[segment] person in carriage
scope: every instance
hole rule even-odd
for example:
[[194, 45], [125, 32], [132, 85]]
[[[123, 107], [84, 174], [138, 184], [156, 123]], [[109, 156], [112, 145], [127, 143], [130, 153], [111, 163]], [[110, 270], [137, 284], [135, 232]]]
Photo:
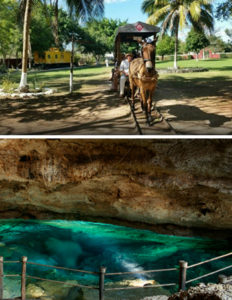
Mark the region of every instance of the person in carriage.
[[125, 56], [125, 59], [121, 61], [120, 68], [119, 68], [121, 76], [120, 77], [120, 98], [123, 98], [124, 96], [125, 85], [127, 80], [128, 80], [129, 72], [129, 68], [131, 60], [132, 62], [133, 56], [131, 53], [127, 53]]

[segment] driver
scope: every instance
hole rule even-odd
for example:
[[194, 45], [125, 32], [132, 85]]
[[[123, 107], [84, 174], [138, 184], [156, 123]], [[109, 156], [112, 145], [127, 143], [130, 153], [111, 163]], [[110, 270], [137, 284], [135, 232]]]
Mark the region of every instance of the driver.
[[120, 65], [120, 71], [121, 75], [120, 80], [120, 98], [122, 98], [124, 97], [124, 93], [125, 85], [127, 79], [129, 75], [129, 67], [131, 60], [132, 62], [133, 56], [131, 53], [127, 53], [125, 56], [125, 57], [124, 61], [123, 59]]

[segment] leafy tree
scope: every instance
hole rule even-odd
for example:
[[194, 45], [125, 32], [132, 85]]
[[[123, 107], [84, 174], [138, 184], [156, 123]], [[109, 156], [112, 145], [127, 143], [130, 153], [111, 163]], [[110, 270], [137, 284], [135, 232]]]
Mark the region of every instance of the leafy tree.
[[[181, 40], [179, 40], [178, 43], [179, 47], [178, 48], [178, 53], [181, 54], [185, 54], [186, 52], [186, 42]], [[174, 52], [173, 50], [172, 54]]]
[[[69, 9], [69, 15], [86, 21], [90, 17], [102, 14], [104, 10], [104, 0], [67, 0], [67, 4]], [[27, 62], [28, 58], [29, 40], [29, 32], [31, 17], [31, 13], [32, 7], [34, 2], [40, 0], [20, 0], [25, 8], [24, 10], [24, 14], [23, 45], [23, 49], [22, 70], [20, 84], [19, 86], [20, 90], [25, 90], [27, 83]], [[58, 12], [58, 0], [54, 0], [55, 5]], [[58, 14], [55, 10], [55, 17], [58, 25]], [[46, 7], [46, 0], [44, 0], [45, 5]], [[59, 27], [56, 27], [57, 32]]]
[[[102, 15], [104, 11], [104, 0], [66, 0], [66, 4], [67, 4], [70, 15], [74, 16], [75, 15], [76, 17], [85, 21], [94, 17], [98, 16], [98, 17], [102, 16]], [[59, 31], [58, 27], [59, 21], [58, 22], [59, 15], [59, 11], [58, 6], [59, 0], [50, 0], [51, 5], [53, 8], [53, 20], [52, 25], [54, 38], [56, 46], [59, 47], [60, 42], [59, 41]]]
[[210, 45], [210, 49], [214, 52], [224, 52], [226, 47], [226, 44], [221, 38], [214, 35], [212, 35], [209, 37]]
[[197, 53], [197, 58], [199, 52], [210, 44], [209, 40], [207, 38], [204, 33], [196, 32], [193, 28], [189, 33], [186, 40], [186, 49], [188, 52], [193, 51], [196, 53]]
[[226, 29], [225, 32], [228, 37], [228, 40], [226, 52], [228, 52], [232, 51], [232, 30], [230, 29]]
[[20, 44], [20, 29], [16, 21], [17, 18], [18, 4], [15, 0], [2, 0], [0, 3], [0, 53], [2, 54], [4, 63], [6, 58], [7, 54], [10, 55], [13, 53], [17, 55], [18, 50], [19, 52]]
[[37, 51], [40, 53], [42, 53], [47, 50], [51, 47], [54, 46], [54, 42], [50, 21], [50, 10], [48, 6], [45, 14], [43, 3], [38, 3], [34, 8], [32, 12], [30, 31], [30, 35], [32, 52]]
[[217, 6], [216, 15], [218, 19], [224, 18], [222, 19], [227, 19], [232, 16], [232, 1], [230, 0], [225, 0], [227, 1], [223, 0], [225, 1], [221, 3]]
[[177, 63], [178, 41], [179, 30], [181, 30], [188, 24], [192, 24], [194, 28], [198, 30], [203, 32], [205, 28], [212, 30], [213, 28], [213, 21], [211, 0], [154, 0], [144, 0], [142, 6], [143, 12], [147, 13], [149, 17], [147, 22], [155, 25], [161, 23], [162, 29], [162, 36], [168, 29], [175, 38], [174, 68], [177, 68]]
[[105, 18], [104, 18], [100, 20], [95, 19], [91, 21], [87, 22], [86, 27], [87, 30], [90, 35], [96, 39], [96, 41], [100, 42], [100, 43], [105, 45], [107, 53], [108, 52], [112, 52], [114, 48], [114, 41], [116, 32], [119, 26], [122, 26], [126, 24], [126, 21], [116, 20]]
[[156, 50], [158, 55], [162, 56], [162, 61], [164, 57], [164, 55], [169, 55], [173, 53], [175, 49], [175, 42], [173, 38], [167, 35], [165, 35], [159, 40], [158, 41]]

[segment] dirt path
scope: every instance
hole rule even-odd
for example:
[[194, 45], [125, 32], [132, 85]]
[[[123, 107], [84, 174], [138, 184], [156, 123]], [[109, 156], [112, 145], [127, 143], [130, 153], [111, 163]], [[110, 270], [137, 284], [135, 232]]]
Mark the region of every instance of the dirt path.
[[[32, 99], [1, 99], [0, 111], [1, 115], [0, 120], [0, 134], [3, 135], [138, 135], [139, 133], [132, 115], [129, 104], [123, 99], [120, 99], [117, 93], [110, 91], [110, 83], [105, 77], [95, 81], [91, 80], [91, 84], [88, 79], [84, 82], [78, 92], [72, 95], [66, 94], [60, 94]], [[141, 111], [138, 103], [137, 115], [143, 134], [167, 134], [172, 133], [168, 124], [164, 121], [151, 127], [146, 126], [144, 115]]]
[[199, 73], [199, 77], [195, 80], [189, 80], [182, 77], [170, 79], [161, 78], [155, 97], [157, 101], [157, 107], [176, 134], [201, 135], [225, 135], [232, 134], [232, 80], [227, 77], [223, 78], [213, 78], [206, 81], [206, 78]]
[[[78, 92], [71, 95], [66, 93], [32, 99], [0, 99], [0, 135], [138, 135], [139, 132], [136, 126], [128, 104], [124, 99], [119, 99], [118, 94], [110, 91], [110, 82], [107, 80], [108, 74], [99, 76], [95, 81], [91, 76], [81, 82], [81, 87]], [[232, 99], [230, 89], [231, 81], [226, 83], [221, 87], [212, 83], [212, 86], [202, 84], [185, 82], [180, 81], [160, 78], [157, 90], [155, 94], [156, 106], [163, 116], [164, 120], [149, 127], [146, 124], [144, 115], [141, 110], [139, 101], [136, 102], [136, 109], [135, 114], [143, 135], [201, 134], [207, 135], [214, 134], [232, 134]]]
[[112, 134], [117, 135], [134, 135], [138, 133], [129, 109], [128, 105], [106, 89], [107, 85], [101, 82], [94, 86], [81, 88], [79, 92], [72, 95], [65, 94], [61, 95], [55, 95], [48, 97], [42, 97], [38, 99], [8, 100], [1, 100], [1, 106], [0, 111], [1, 115], [0, 122], [0, 134], [29, 135], [27, 134], [36, 135], [107, 135]]

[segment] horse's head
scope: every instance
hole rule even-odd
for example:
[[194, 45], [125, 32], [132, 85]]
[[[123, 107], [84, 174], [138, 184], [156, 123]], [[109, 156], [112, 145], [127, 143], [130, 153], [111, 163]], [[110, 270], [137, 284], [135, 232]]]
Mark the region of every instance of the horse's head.
[[155, 48], [154, 44], [150, 43], [148, 43], [144, 42], [142, 45], [142, 56], [145, 64], [146, 70], [150, 73], [153, 69], [153, 65], [155, 57]]

